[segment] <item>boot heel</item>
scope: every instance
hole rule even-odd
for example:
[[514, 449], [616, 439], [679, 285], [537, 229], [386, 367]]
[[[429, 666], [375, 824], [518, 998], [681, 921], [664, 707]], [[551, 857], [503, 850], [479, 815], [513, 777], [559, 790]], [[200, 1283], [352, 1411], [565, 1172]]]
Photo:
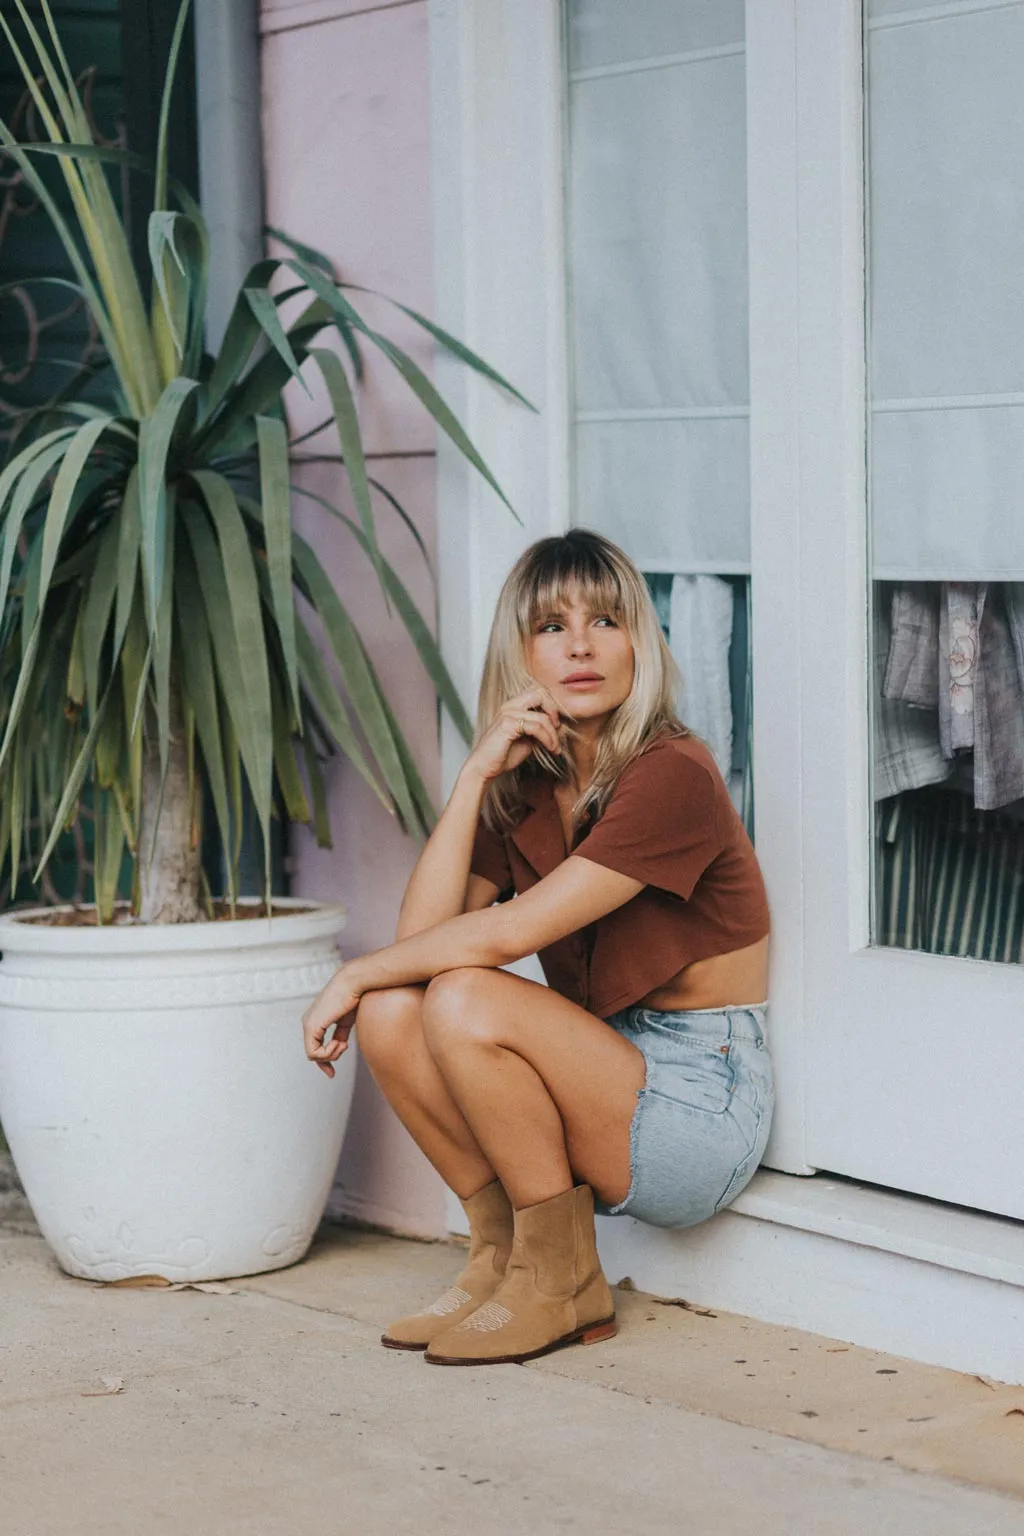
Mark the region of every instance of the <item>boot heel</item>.
[[615, 1336], [618, 1331], [618, 1323], [614, 1318], [593, 1325], [585, 1330], [580, 1340], [581, 1344], [589, 1344], [601, 1341]]

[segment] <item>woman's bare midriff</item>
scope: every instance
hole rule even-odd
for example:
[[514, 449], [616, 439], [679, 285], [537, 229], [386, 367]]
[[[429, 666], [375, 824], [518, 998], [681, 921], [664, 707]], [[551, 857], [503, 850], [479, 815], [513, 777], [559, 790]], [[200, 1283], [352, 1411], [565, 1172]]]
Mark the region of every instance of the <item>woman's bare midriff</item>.
[[667, 983], [654, 989], [639, 1000], [637, 1005], [659, 1010], [718, 1008], [728, 1006], [753, 1006], [767, 1001], [768, 959], [769, 937], [765, 937], [754, 944], [725, 954], [696, 961], [685, 967]]

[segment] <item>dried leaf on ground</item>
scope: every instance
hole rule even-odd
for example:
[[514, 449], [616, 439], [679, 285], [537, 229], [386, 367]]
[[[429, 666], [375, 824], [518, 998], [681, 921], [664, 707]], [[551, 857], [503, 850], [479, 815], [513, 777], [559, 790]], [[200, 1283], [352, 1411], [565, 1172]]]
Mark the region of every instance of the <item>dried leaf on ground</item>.
[[102, 1287], [133, 1288], [159, 1288], [177, 1291], [188, 1289], [198, 1290], [210, 1294], [238, 1294], [237, 1289], [224, 1282], [215, 1281], [201, 1282], [172, 1282], [161, 1276], [155, 1275], [139, 1275], [106, 1282], [96, 1282]]
[[668, 1306], [676, 1306], [702, 1317], [717, 1318], [718, 1314], [710, 1309], [699, 1306], [683, 1298], [669, 1298], [651, 1295], [650, 1300], [655, 1303]]
[[133, 1275], [110, 1281], [100, 1281], [96, 1284], [105, 1287], [131, 1288], [154, 1287], [168, 1287], [171, 1283], [164, 1277], [153, 1274], [145, 1274], [141, 1275]]
[[232, 1295], [239, 1294], [237, 1289], [224, 1282], [210, 1281], [208, 1282], [178, 1282], [171, 1284], [169, 1288], [173, 1290], [191, 1289], [210, 1294]]
[[[701, 1316], [715, 1318], [718, 1314], [708, 1308], [704, 1308], [681, 1298], [672, 1298], [650, 1295], [649, 1299], [653, 1302], [664, 1305], [677, 1306]], [[634, 1292], [638, 1290], [631, 1276], [626, 1275], [616, 1283], [616, 1289]]]
[[95, 1397], [118, 1394], [124, 1390], [124, 1381], [122, 1377], [102, 1377], [104, 1385], [101, 1391], [85, 1392], [78, 1394], [84, 1397]]

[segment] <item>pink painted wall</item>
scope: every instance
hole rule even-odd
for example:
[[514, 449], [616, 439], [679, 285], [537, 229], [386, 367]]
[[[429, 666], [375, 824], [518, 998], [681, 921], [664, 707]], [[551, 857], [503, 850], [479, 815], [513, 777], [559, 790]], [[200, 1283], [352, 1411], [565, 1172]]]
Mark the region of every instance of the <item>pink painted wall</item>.
[[[430, 200], [428, 38], [425, 0], [370, 4], [368, 0], [265, 0], [261, 11], [266, 222], [331, 255], [342, 278], [386, 292], [429, 315], [432, 307], [432, 240]], [[418, 851], [346, 761], [334, 760], [328, 777], [335, 847], [320, 851], [303, 828], [294, 830], [294, 893], [340, 900], [349, 908], [342, 953], [356, 955], [392, 941], [399, 903]], [[353, 1106], [330, 1208], [416, 1235], [435, 1236], [445, 1232], [444, 1185], [383, 1098], [364, 1063], [358, 1060]], [[349, 533], [316, 507], [298, 506], [298, 522], [313, 540], [365, 640], [436, 804], [441, 789], [436, 707], [431, 686], [400, 621], [388, 617], [371, 569]], [[359, 410], [372, 473], [394, 493], [413, 518], [434, 560], [434, 426], [399, 380], [372, 364]], [[379, 499], [377, 513], [380, 543], [431, 624], [435, 618], [433, 585], [413, 538]], [[390, 306], [357, 298], [366, 316], [428, 367], [431, 350], [426, 338]], [[351, 513], [341, 471], [334, 466], [306, 465], [296, 478]], [[292, 423], [303, 431], [328, 414], [319, 391], [312, 402], [295, 386], [289, 402]], [[297, 451], [337, 452], [337, 442], [322, 434]]]

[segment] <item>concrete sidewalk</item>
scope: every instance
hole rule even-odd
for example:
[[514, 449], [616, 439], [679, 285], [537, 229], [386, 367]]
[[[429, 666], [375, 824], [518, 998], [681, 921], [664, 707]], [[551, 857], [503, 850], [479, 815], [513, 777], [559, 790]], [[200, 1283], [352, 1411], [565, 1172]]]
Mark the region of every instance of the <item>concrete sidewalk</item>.
[[388, 1320], [427, 1301], [450, 1281], [463, 1261], [457, 1244], [413, 1242], [345, 1226], [323, 1226], [307, 1260], [287, 1270], [231, 1282], [218, 1292], [96, 1285], [66, 1277], [31, 1224], [8, 1213], [13, 1224], [0, 1228], [0, 1528], [5, 1536], [135, 1536], [154, 1529], [197, 1536], [333, 1536], [350, 1531], [371, 1536], [528, 1536], [565, 1531], [736, 1536], [754, 1527], [764, 1536], [1024, 1536], [1024, 1392], [823, 1339], [618, 1288], [619, 1336], [591, 1348], [571, 1347], [523, 1365], [457, 1369], [426, 1366], [420, 1356], [382, 1349], [378, 1335]]

